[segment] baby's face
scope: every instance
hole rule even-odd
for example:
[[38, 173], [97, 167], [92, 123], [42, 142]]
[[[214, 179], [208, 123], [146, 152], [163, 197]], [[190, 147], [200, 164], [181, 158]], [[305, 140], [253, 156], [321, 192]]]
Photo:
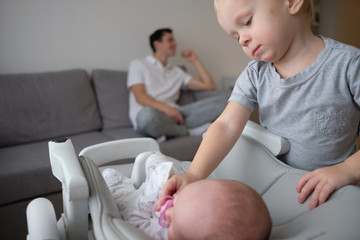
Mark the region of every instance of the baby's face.
[[247, 56], [254, 60], [270, 62], [277, 62], [284, 56], [292, 40], [291, 38], [293, 30], [291, 28], [291, 24], [288, 23], [289, 11], [286, 2], [288, 1], [278, 0], [217, 0], [217, 17], [219, 24], [228, 35], [239, 42]]
[[[174, 198], [173, 207], [168, 209], [167, 210], [165, 214], [166, 214], [166, 219], [170, 224], [169, 228], [168, 229], [168, 236], [169, 240], [175, 240], [186, 239], [183, 234], [191, 232], [191, 228], [187, 227], [187, 223], [189, 223], [189, 221], [191, 213], [186, 205], [187, 205], [187, 199], [185, 198], [186, 192], [185, 191], [185, 195], [183, 191], [178, 195], [175, 195]], [[187, 230], [184, 232], [185, 228]]]

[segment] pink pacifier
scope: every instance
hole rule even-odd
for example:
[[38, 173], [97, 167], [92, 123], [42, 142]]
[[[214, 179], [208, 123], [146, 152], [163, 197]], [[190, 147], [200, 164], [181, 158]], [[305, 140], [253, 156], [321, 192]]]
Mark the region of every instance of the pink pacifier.
[[[173, 203], [174, 199], [172, 196], [168, 195], [167, 195], [160, 198], [156, 201], [155, 202], [153, 206], [153, 215], [154, 217], [159, 219], [159, 225], [164, 228], [168, 228], [170, 225], [170, 224], [166, 219], [165, 213], [167, 209], [173, 207]], [[157, 206], [160, 200], [164, 200], [162, 199], [167, 199], [160, 209], [160, 211], [156, 211]]]

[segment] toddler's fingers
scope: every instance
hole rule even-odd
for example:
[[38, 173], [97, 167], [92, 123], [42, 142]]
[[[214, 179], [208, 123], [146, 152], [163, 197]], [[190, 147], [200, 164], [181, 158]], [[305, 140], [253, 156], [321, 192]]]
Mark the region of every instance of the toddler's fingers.
[[174, 178], [175, 175], [173, 175], [165, 182], [161, 190], [160, 196], [160, 200], [157, 206], [156, 210], [159, 211], [162, 205], [166, 202], [166, 198], [163, 197], [168, 195], [171, 196], [176, 192], [177, 188], [176, 181]]
[[297, 184], [296, 189], [296, 191], [300, 193], [302, 190], [302, 189], [304, 186], [309, 180], [313, 176], [312, 172], [309, 172], [302, 176]]
[[306, 183], [301, 189], [300, 193], [298, 197], [298, 202], [300, 203], [304, 203], [305, 201], [311, 193], [316, 187], [319, 182], [320, 181], [314, 178], [310, 178]]
[[336, 189], [334, 188], [333, 187], [328, 185], [329, 184], [327, 184], [323, 186], [321, 191], [319, 195], [319, 205], [320, 205], [326, 202], [331, 193]]
[[319, 204], [319, 197], [322, 191], [323, 187], [323, 183], [321, 182], [319, 182], [315, 187], [314, 191], [313, 191], [309, 205], [309, 209], [312, 210], [318, 206]]

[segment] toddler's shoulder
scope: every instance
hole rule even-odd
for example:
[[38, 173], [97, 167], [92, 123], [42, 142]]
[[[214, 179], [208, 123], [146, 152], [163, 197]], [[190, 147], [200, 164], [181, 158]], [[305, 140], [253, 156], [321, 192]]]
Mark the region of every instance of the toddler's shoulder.
[[326, 45], [333, 49], [335, 51], [336, 51], [338, 55], [340, 53], [349, 55], [349, 57], [359, 57], [360, 55], [360, 49], [354, 46], [340, 42], [330, 38], [324, 38], [324, 40], [326, 43]]

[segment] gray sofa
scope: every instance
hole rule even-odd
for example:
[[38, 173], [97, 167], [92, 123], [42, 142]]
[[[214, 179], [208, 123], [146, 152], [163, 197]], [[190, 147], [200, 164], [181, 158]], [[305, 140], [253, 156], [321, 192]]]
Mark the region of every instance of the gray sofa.
[[[53, 202], [58, 216], [62, 211], [61, 185], [51, 172], [48, 149], [48, 141], [56, 138], [67, 137], [71, 139], [77, 153], [87, 146], [102, 142], [125, 138], [140, 137], [133, 129], [128, 116], [128, 90], [126, 86], [126, 79], [127, 73], [123, 71], [99, 70], [94, 70], [90, 77], [85, 70], [68, 70], [70, 71], [27, 74], [20, 74], [0, 75], [0, 233], [1, 239], [25, 239], [27, 232], [25, 212], [29, 202], [33, 199], [41, 196], [47, 198]], [[160, 148], [163, 153], [180, 160], [191, 160], [200, 144], [201, 137], [193, 137], [187, 136], [170, 139], [160, 144]], [[188, 103], [211, 96], [221, 94], [227, 99], [231, 93], [227, 91], [213, 91], [209, 92], [183, 92], [179, 100], [180, 104]]]

